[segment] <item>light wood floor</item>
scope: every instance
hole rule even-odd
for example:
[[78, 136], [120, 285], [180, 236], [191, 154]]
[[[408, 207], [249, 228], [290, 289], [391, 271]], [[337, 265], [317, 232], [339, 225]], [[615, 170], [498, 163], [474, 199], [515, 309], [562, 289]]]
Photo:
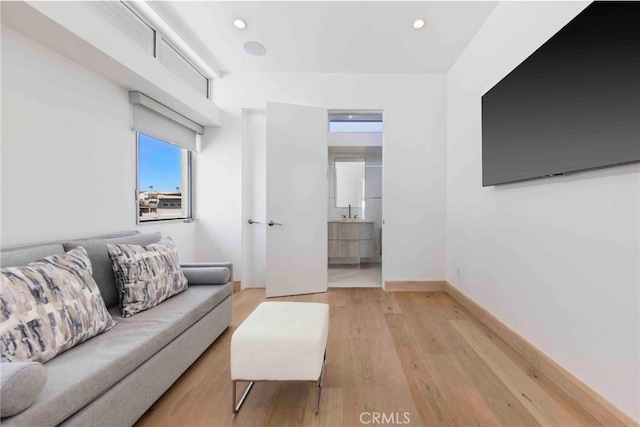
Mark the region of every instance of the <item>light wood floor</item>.
[[381, 263], [362, 263], [353, 265], [343, 264], [330, 264], [328, 267], [328, 287], [345, 287], [349, 288], [362, 287], [381, 287]]
[[[234, 294], [232, 325], [138, 422], [137, 426], [326, 426], [361, 425], [360, 418], [362, 413], [384, 413], [398, 423], [405, 422], [405, 411], [412, 426], [587, 426], [600, 424], [579, 406], [567, 400], [554, 386], [538, 376], [525, 361], [445, 293], [408, 292], [386, 293], [380, 289], [354, 288], [333, 288], [328, 293], [276, 299], [281, 300], [324, 302], [330, 304], [330, 328], [327, 352], [327, 368], [319, 416], [314, 414], [315, 388], [312, 383], [257, 383], [235, 418], [231, 411], [231, 384], [229, 370], [229, 345], [233, 331], [264, 298], [264, 290], [252, 289]], [[362, 420], [370, 423], [370, 415], [364, 414]]]

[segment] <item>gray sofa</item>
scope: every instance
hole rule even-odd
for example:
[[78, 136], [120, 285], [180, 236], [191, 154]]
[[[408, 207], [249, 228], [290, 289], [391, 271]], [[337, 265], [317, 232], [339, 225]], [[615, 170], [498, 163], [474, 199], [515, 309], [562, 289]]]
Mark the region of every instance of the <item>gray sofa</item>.
[[[182, 266], [189, 283], [188, 289], [153, 308], [128, 318], [122, 318], [119, 314], [117, 289], [105, 243], [151, 244], [161, 239], [160, 233], [123, 232], [116, 235], [100, 236], [95, 238], [3, 250], [0, 254], [1, 267], [24, 265], [50, 255], [58, 254], [77, 246], [83, 246], [88, 251], [93, 267], [93, 275], [110, 312], [118, 324], [110, 330], [90, 339], [46, 362], [47, 382], [35, 403], [22, 412], [1, 420], [2, 426], [51, 426], [59, 424], [73, 426], [131, 426], [230, 325], [232, 306], [232, 267], [231, 263], [191, 264]], [[227, 267], [204, 270], [204, 266]]]

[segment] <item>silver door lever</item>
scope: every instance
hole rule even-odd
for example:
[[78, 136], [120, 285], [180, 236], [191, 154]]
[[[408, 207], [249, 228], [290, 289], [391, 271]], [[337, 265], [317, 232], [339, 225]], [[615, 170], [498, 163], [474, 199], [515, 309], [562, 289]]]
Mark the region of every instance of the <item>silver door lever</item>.
[[268, 225], [271, 226], [278, 225], [282, 225], [281, 223], [277, 223], [273, 221], [269, 221]]
[[249, 222], [247, 223], [251, 225], [254, 224], [261, 224], [261, 222], [255, 221], [251, 219], [250, 219], [246, 222]]

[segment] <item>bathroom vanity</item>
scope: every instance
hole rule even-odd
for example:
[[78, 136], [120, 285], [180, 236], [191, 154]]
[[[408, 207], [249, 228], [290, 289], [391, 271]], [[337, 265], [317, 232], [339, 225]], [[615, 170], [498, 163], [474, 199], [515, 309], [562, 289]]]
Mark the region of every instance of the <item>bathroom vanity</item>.
[[374, 256], [374, 222], [370, 220], [345, 218], [328, 221], [328, 254], [329, 258], [368, 258]]

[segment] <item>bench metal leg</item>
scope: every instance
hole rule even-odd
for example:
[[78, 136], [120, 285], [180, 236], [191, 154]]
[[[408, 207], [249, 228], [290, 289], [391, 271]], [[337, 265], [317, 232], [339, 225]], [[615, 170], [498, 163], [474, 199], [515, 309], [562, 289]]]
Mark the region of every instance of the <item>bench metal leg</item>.
[[323, 362], [320, 376], [317, 383], [318, 385], [317, 389], [317, 393], [316, 412], [315, 410], [316, 416], [319, 412], [319, 408], [323, 383], [324, 376], [326, 363], [326, 350], [325, 350]]
[[233, 380], [232, 394], [232, 400], [233, 406], [232, 404], [233, 414], [237, 414], [245, 399], [249, 393], [254, 383], [253, 381], [249, 382], [239, 402], [236, 401], [237, 397], [236, 390], [236, 386], [237, 380]]
[[[240, 408], [243, 404], [246, 398], [255, 382], [256, 381], [249, 381], [249, 382], [239, 401], [237, 401], [237, 382], [240, 380], [232, 380], [232, 409], [234, 414], [237, 414]], [[319, 412], [319, 408], [324, 377], [325, 373], [326, 363], [326, 349], [325, 351], [320, 376], [317, 381], [317, 389], [316, 412], [315, 410], [316, 416]]]

